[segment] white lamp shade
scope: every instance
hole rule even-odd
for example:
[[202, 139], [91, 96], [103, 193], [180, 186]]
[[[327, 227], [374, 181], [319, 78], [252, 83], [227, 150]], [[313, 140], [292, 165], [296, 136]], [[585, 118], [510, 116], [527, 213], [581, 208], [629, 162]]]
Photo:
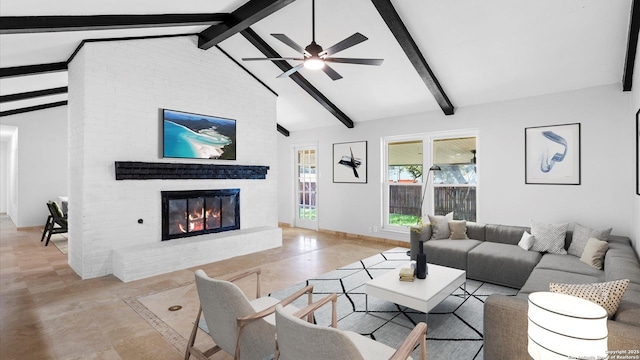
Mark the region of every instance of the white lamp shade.
[[528, 308], [528, 354], [537, 360], [548, 359], [607, 359], [607, 311], [599, 305], [584, 299], [560, 293], [544, 292], [537, 292], [529, 295]]

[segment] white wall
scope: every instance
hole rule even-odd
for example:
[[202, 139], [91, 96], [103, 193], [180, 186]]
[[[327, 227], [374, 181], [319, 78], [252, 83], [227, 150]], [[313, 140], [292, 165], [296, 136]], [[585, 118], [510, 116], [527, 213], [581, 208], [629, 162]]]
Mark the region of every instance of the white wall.
[[[635, 120], [635, 115], [640, 109], [640, 56], [636, 56], [634, 68], [635, 69], [633, 78], [632, 95], [631, 116], [628, 118]], [[640, 195], [635, 195], [633, 218], [634, 220], [634, 224], [633, 239], [635, 243], [635, 250], [640, 257]], [[640, 141], [640, 133], [635, 135], [639, 137], [638, 141]]]
[[[193, 190], [231, 188], [241, 188], [241, 226], [243, 230], [265, 227], [277, 228], [275, 205], [277, 201], [276, 133], [276, 97], [214, 47], [206, 52], [197, 48], [197, 37], [187, 37], [87, 43], [69, 65], [70, 190], [69, 205], [69, 257], [72, 268], [85, 279], [114, 273], [114, 250], [125, 254], [118, 259], [132, 259], [123, 249], [135, 248], [137, 254], [143, 254], [138, 249], [147, 247], [159, 250], [172, 241], [161, 244], [161, 190]], [[237, 161], [222, 161], [161, 158], [161, 108], [218, 116], [237, 120]], [[115, 181], [114, 161], [130, 161], [254, 165], [271, 166], [266, 180], [161, 180]], [[239, 239], [235, 255], [262, 249]], [[183, 258], [182, 267], [194, 266], [180, 249], [170, 246], [175, 258]], [[176, 270], [156, 260], [149, 265], [169, 271]], [[210, 234], [197, 237], [214, 241], [218, 235]], [[146, 274], [126, 275], [132, 279]], [[210, 262], [215, 254], [211, 251]]]
[[[67, 195], [68, 190], [67, 119], [67, 106], [62, 106], [48, 109], [2, 117], [2, 124], [18, 127], [17, 149], [8, 149], [18, 154], [16, 164], [8, 164], [9, 168], [17, 167], [17, 175], [14, 180], [16, 193], [8, 197], [8, 213], [17, 227], [44, 226], [48, 213], [45, 203], [49, 200], [58, 200], [58, 196]], [[15, 202], [15, 211], [13, 211], [11, 202]]]
[[[597, 228], [613, 227], [613, 234], [632, 236], [637, 219], [634, 215], [634, 199], [629, 195], [635, 184], [634, 172], [629, 164], [634, 164], [634, 128], [628, 120], [630, 94], [622, 92], [620, 84], [457, 109], [455, 116], [444, 116], [440, 111], [361, 123], [357, 123], [354, 129], [348, 129], [342, 125], [305, 132], [294, 132], [287, 138], [280, 136], [278, 140], [279, 161], [283, 176], [279, 184], [279, 222], [293, 223], [293, 185], [291, 148], [296, 144], [318, 141], [319, 147], [319, 228], [323, 229], [409, 241], [406, 234], [381, 232], [370, 234], [367, 228], [381, 225], [381, 153], [380, 138], [387, 136], [461, 129], [478, 129], [479, 222], [529, 226], [531, 219], [543, 222], [578, 222], [586, 226]], [[581, 122], [582, 158], [582, 186], [524, 185], [524, 132], [526, 127], [572, 123]], [[333, 184], [332, 179], [332, 144], [335, 143], [368, 140], [368, 184]]]

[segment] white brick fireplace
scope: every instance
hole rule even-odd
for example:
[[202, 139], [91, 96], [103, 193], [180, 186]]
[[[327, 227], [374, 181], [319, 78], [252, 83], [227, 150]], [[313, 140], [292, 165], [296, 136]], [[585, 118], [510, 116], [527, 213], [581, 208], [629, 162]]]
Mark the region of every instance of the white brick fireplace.
[[[69, 157], [70, 169], [69, 220], [69, 264], [84, 279], [113, 274], [125, 282], [281, 246], [282, 234], [277, 225], [277, 164], [276, 97], [216, 48], [204, 51], [197, 48], [197, 37], [185, 37], [86, 43], [69, 65]], [[241, 230], [210, 234], [161, 242], [161, 191], [239, 188], [241, 192]], [[164, 108], [234, 119], [237, 125], [237, 161], [173, 159], [162, 159], [160, 108]], [[115, 180], [115, 161], [127, 161], [270, 166], [266, 179], [228, 180]]]

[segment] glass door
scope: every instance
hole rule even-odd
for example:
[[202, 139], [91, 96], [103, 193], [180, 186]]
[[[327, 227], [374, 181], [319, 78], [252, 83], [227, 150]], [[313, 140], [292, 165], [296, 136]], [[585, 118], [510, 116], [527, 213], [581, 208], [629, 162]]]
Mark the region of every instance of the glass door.
[[317, 177], [317, 150], [315, 146], [308, 146], [306, 147], [298, 147], [295, 149], [296, 157], [296, 201], [295, 226], [310, 229], [317, 230], [317, 206], [318, 200]]

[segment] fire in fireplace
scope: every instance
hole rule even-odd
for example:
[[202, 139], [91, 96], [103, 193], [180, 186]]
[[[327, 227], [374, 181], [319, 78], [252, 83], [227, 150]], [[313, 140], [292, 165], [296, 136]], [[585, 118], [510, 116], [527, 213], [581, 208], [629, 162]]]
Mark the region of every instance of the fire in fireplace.
[[204, 234], [235, 230], [240, 228], [240, 189], [219, 189], [214, 190], [170, 191], [162, 191], [162, 241]]

